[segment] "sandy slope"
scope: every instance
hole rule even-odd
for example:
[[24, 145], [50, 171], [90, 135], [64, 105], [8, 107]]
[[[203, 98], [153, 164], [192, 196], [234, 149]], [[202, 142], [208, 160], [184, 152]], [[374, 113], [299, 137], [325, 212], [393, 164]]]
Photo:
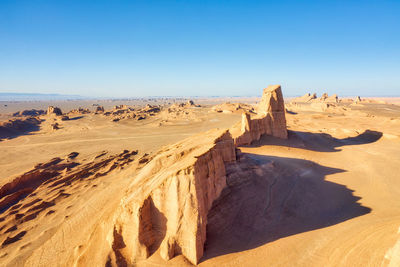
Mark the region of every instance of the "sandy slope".
[[[228, 187], [214, 204], [209, 216], [205, 254], [199, 265], [203, 266], [398, 266], [400, 250], [400, 177], [397, 170], [400, 165], [400, 111], [396, 106], [368, 104], [347, 109], [321, 112], [297, 109], [287, 114], [289, 140], [265, 137], [250, 146], [242, 147], [241, 169], [229, 170]], [[145, 153], [151, 153], [163, 145], [176, 142], [189, 135], [217, 127], [227, 128], [239, 120], [240, 115], [231, 114], [209, 113], [207, 109], [198, 109], [198, 122], [179, 120], [160, 126], [157, 118], [141, 121], [121, 121], [116, 123], [102, 117], [90, 114], [75, 120], [63, 122], [59, 131], [50, 130], [50, 121], [42, 122], [41, 131], [0, 142], [0, 184], [3, 185], [33, 168], [34, 164], [49, 162], [52, 158], [60, 157], [61, 161], [50, 164], [55, 172], [51, 182], [38, 184], [40, 190], [0, 214], [0, 265], [19, 266], [24, 264], [34, 266], [43, 261], [40, 256], [44, 250], [63, 251], [62, 247], [76, 247], [74, 254], [81, 264], [91, 262], [88, 251], [101, 254], [104, 238], [97, 229], [107, 226], [111, 215], [120, 202], [121, 194], [136, 172]], [[165, 263], [155, 252], [149, 259], [138, 263], [139, 266], [188, 266], [188, 262], [180, 255]], [[140, 151], [130, 156], [124, 156], [124, 149]], [[68, 158], [68, 154], [74, 151], [79, 152], [79, 156]], [[59, 265], [74, 263], [74, 258]], [[62, 254], [53, 256], [62, 258]]]

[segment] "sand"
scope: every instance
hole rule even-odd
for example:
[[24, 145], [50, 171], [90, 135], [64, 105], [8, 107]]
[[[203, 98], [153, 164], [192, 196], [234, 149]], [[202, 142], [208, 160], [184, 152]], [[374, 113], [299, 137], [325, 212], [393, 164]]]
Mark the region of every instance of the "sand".
[[[321, 110], [287, 105], [286, 117], [289, 137], [287, 141], [266, 135], [251, 145], [240, 147], [242, 171], [228, 177], [228, 186], [214, 203], [208, 216], [207, 239], [203, 256], [200, 260], [199, 266], [398, 266], [400, 262], [400, 181], [397, 169], [400, 164], [400, 109], [398, 105], [366, 103], [357, 106], [339, 103], [337, 107]], [[107, 238], [95, 230], [108, 224], [125, 190], [137, 173], [160, 147], [177, 142], [190, 136], [215, 128], [227, 129], [241, 120], [241, 114], [212, 112], [213, 98], [211, 103], [188, 109], [188, 114], [169, 116], [164, 113], [138, 121], [126, 119], [116, 122], [105, 116], [92, 113], [74, 116], [68, 121], [45, 117], [39, 128], [0, 142], [0, 187], [40, 168], [39, 163], [49, 163], [57, 173], [49, 183], [34, 182], [23, 184], [27, 190], [17, 203], [0, 213], [0, 266], [38, 266], [51, 260], [41, 258], [41, 254], [50, 255], [62, 266], [69, 262], [66, 258], [71, 248], [80, 265], [90, 262], [90, 251], [104, 252], [102, 242]], [[136, 263], [140, 266], [188, 266], [192, 265], [181, 255], [166, 262], [157, 252], [147, 259]], [[45, 108], [43, 103], [33, 106], [28, 103], [11, 112], [29, 108]], [[56, 120], [61, 126], [56, 131], [50, 126]], [[72, 152], [78, 152], [77, 157], [67, 157]], [[2, 117], [7, 120], [10, 116], [3, 112]], [[62, 161], [50, 161], [58, 156]], [[68, 111], [67, 106], [57, 105]], [[78, 103], [83, 107], [91, 106]]]

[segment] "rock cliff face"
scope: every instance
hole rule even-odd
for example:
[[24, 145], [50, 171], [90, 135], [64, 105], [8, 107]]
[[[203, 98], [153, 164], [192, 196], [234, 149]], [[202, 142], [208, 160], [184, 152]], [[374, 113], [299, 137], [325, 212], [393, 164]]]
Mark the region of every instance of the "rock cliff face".
[[164, 259], [168, 260], [177, 255], [184, 255], [192, 264], [197, 264], [203, 253], [206, 236], [207, 215], [214, 200], [218, 198], [222, 190], [226, 185], [226, 176], [225, 163], [234, 162], [236, 158], [234, 142], [229, 131], [216, 129], [184, 140], [160, 151], [140, 172], [130, 186], [117, 212], [113, 234], [113, 256], [108, 260], [118, 265], [118, 261], [133, 264], [137, 261], [148, 257], [157, 250]]
[[262, 98], [258, 106], [258, 115], [253, 119], [251, 119], [250, 115], [245, 113], [242, 114], [242, 119], [240, 133], [236, 132], [234, 136], [236, 146], [246, 145], [256, 140], [260, 139], [261, 135], [266, 134], [285, 139], [287, 138], [287, 134], [285, 113], [284, 100], [282, 94], [280, 85], [273, 85], [264, 89]]

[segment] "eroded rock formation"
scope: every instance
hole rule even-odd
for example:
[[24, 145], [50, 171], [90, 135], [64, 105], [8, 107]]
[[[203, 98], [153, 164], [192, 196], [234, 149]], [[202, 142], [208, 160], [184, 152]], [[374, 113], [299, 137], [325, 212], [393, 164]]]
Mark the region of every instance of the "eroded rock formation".
[[212, 107], [212, 110], [216, 112], [229, 113], [243, 113], [241, 112], [255, 113], [255, 112], [254, 108], [250, 105], [243, 103], [232, 103], [226, 102], [228, 103], [219, 104]]
[[229, 131], [216, 129], [184, 140], [160, 151], [141, 171], [132, 183], [121, 203], [116, 220], [114, 231], [114, 238], [124, 242], [123, 248], [113, 247], [115, 255], [123, 257], [129, 265], [140, 259], [147, 258], [158, 249], [163, 259], [168, 260], [177, 255], [182, 255], [195, 265], [203, 255], [204, 244], [206, 237], [207, 214], [214, 200], [218, 198], [222, 190], [226, 185], [226, 178], [225, 163], [236, 161], [235, 145]]
[[57, 115], [61, 115], [63, 114], [60, 108], [52, 106], [49, 106], [47, 110], [47, 115], [51, 115], [52, 114]]
[[258, 113], [256, 117], [252, 118], [251, 119], [250, 114], [244, 113], [242, 115], [242, 120], [239, 132], [238, 129], [232, 129], [233, 134], [236, 146], [246, 145], [256, 140], [259, 140], [262, 135], [266, 134], [285, 139], [287, 138], [287, 134], [285, 112], [284, 101], [280, 85], [273, 85], [264, 89], [262, 98], [258, 106]]
[[294, 103], [300, 102], [301, 103], [306, 103], [311, 101], [315, 99], [317, 99], [317, 97], [316, 93], [311, 94], [309, 93], [306, 94], [300, 97], [295, 98], [291, 101]]

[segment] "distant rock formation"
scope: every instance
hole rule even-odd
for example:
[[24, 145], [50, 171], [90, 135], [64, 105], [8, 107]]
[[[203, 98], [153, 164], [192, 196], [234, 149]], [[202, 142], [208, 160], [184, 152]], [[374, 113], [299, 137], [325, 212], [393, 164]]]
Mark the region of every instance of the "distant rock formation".
[[258, 106], [258, 114], [255, 118], [251, 119], [250, 114], [244, 113], [242, 115], [242, 119], [240, 128], [240, 132], [236, 129], [232, 129], [236, 147], [249, 144], [256, 140], [259, 140], [262, 135], [266, 134], [285, 139], [287, 138], [287, 133], [284, 101], [280, 85], [275, 85], [273, 86], [269, 86], [265, 89], [264, 89], [262, 98]]
[[49, 106], [47, 110], [47, 115], [51, 115], [53, 114], [58, 116], [63, 114], [60, 108], [52, 106]]
[[320, 99], [320, 101], [324, 101], [329, 97], [327, 93], [323, 93]]
[[233, 162], [237, 159], [233, 139], [228, 131], [215, 129], [189, 138], [161, 150], [140, 172], [131, 185], [121, 203], [116, 220], [114, 231], [114, 244], [123, 242], [124, 246], [112, 246], [117, 259], [123, 257], [128, 266], [137, 260], [146, 258], [159, 249], [161, 257], [168, 260], [177, 255], [184, 255], [192, 264], [197, 264], [203, 253], [206, 236], [207, 214], [211, 207], [214, 200], [218, 198], [222, 190], [226, 185], [225, 163]]
[[122, 105], [118, 105], [114, 106], [114, 110], [128, 109], [128, 106], [124, 104], [120, 104]]
[[88, 108], [84, 108], [80, 107], [78, 109], [74, 109], [69, 112], [69, 113], [78, 114], [87, 114], [91, 113], [89, 109]]
[[98, 113], [104, 113], [104, 107], [102, 106], [97, 106], [95, 112]]
[[325, 102], [332, 103], [338, 103], [339, 101], [339, 99], [337, 95], [335, 94], [329, 97], [329, 95], [325, 100]]
[[302, 102], [306, 103], [311, 101], [315, 99], [317, 99], [317, 97], [316, 93], [313, 93], [312, 95], [309, 93], [306, 94], [300, 97], [295, 98], [290, 102], [297, 102], [304, 103]]
[[339, 101], [338, 95], [334, 94], [331, 96], [330, 97], [327, 93], [323, 93], [321, 97], [319, 98], [317, 98], [317, 94], [315, 93], [312, 94], [308, 93], [300, 97], [295, 98], [290, 102], [293, 103], [314, 103], [321, 102], [334, 103], [338, 103]]
[[216, 112], [229, 113], [240, 113], [244, 112], [251, 113], [256, 113], [254, 108], [250, 105], [243, 103], [232, 103], [226, 102], [228, 103], [219, 104], [212, 107], [212, 110]]
[[129, 119], [142, 120], [147, 118], [150, 116], [154, 116], [160, 112], [161, 110], [160, 106], [155, 106], [147, 104], [145, 107], [141, 108], [133, 108], [126, 105], [121, 105], [115, 106], [113, 110], [104, 112], [100, 112], [96, 111], [96, 114], [103, 113], [104, 116], [110, 116], [112, 121], [116, 122], [121, 120], [124, 119]]

